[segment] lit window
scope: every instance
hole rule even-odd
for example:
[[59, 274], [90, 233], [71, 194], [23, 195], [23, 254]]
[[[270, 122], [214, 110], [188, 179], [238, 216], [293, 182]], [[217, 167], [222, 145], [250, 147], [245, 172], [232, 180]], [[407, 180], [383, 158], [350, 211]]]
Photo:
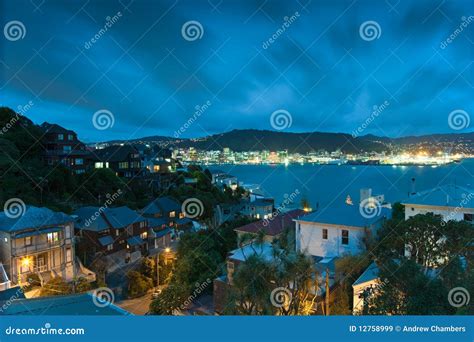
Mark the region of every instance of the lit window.
[[94, 166], [96, 167], [94, 168], [103, 168], [103, 163], [101, 162], [95, 162]]
[[144, 232], [140, 234], [140, 236], [142, 239], [146, 239], [147, 237], [147, 232]]
[[129, 165], [128, 167], [128, 162], [119, 162], [119, 164], [118, 164], [120, 169], [128, 169]]
[[175, 211], [171, 211], [169, 214], [170, 219], [171, 218], [174, 218], [176, 216], [176, 212]]
[[109, 244], [108, 246], [107, 244], [107, 250], [109, 251], [113, 250], [113, 244]]
[[32, 241], [31, 237], [25, 237], [25, 246], [31, 246], [32, 242]]
[[78, 165], [83, 165], [83, 159], [81, 158], [77, 158], [79, 159], [75, 159], [75, 164]]
[[347, 230], [342, 230], [342, 244], [344, 245], [348, 245], [349, 243], [349, 231]]
[[47, 239], [48, 243], [53, 243], [59, 241], [59, 237], [58, 232], [54, 232], [52, 233], [48, 233], [47, 235]]

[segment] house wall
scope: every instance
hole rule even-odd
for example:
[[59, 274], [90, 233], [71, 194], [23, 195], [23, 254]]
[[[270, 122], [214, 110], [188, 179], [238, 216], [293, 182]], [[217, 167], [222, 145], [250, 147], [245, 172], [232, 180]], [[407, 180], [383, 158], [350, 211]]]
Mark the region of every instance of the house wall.
[[[74, 263], [75, 259], [74, 242], [72, 231], [74, 227], [72, 222], [63, 226], [63, 230], [59, 232], [59, 240], [54, 243], [48, 243], [47, 234], [43, 234], [32, 237], [32, 244], [29, 246], [25, 246], [25, 238], [14, 239], [16, 238], [9, 239], [10, 243], [9, 255], [4, 257], [10, 260], [4, 262], [6, 269], [11, 281], [15, 283], [26, 281], [28, 274], [38, 272], [53, 271], [55, 276], [59, 276], [67, 281], [71, 281], [74, 277]], [[31, 264], [28, 271], [21, 268], [22, 262], [25, 257], [31, 260]], [[43, 268], [38, 268], [38, 260], [40, 257], [43, 261]]]
[[362, 298], [362, 294], [366, 289], [371, 287], [374, 288], [379, 284], [379, 279], [375, 279], [364, 283], [353, 286], [353, 314], [356, 315], [361, 314], [364, 308], [364, 299]]
[[[365, 228], [333, 225], [309, 222], [297, 221], [296, 224], [296, 246], [297, 250], [314, 256], [327, 257], [336, 257], [351, 254], [351, 255], [360, 253], [365, 249], [363, 241], [366, 236]], [[349, 245], [343, 245], [342, 243], [342, 230], [349, 230]], [[323, 239], [323, 229], [327, 229], [328, 233], [328, 237], [327, 240]]]
[[418, 214], [423, 214], [432, 213], [436, 215], [441, 215], [444, 221], [452, 220], [459, 221], [464, 220], [464, 213], [474, 214], [474, 208], [450, 207], [425, 206], [408, 204], [404, 204], [405, 208], [405, 220]]

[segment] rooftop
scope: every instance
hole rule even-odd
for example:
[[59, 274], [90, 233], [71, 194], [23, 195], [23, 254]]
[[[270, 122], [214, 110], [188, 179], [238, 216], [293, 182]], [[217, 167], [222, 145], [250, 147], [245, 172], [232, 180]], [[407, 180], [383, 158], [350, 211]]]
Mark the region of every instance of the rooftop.
[[113, 145], [107, 147], [103, 149], [97, 149], [93, 151], [93, 152], [98, 159], [102, 161], [113, 162], [118, 162], [123, 161], [128, 159], [130, 154], [138, 154], [137, 149], [132, 146], [128, 145]]
[[405, 205], [408, 204], [432, 206], [459, 207], [458, 206], [465, 202], [464, 207], [474, 208], [473, 204], [469, 205], [470, 200], [468, 199], [474, 197], [474, 189], [468, 189], [468, 188], [452, 184], [445, 185], [414, 194], [401, 203]]
[[379, 273], [380, 271], [378, 267], [375, 262], [372, 262], [367, 268], [352, 285], [353, 286], [360, 285], [360, 284], [375, 280], [379, 277]]
[[26, 206], [23, 214], [16, 218], [11, 218], [7, 216], [5, 212], [0, 212], [0, 231], [11, 232], [16, 232], [28, 229], [37, 229], [41, 227], [57, 225], [63, 225], [69, 222], [74, 222], [72, 217], [61, 212], [56, 212], [44, 207]]
[[[352, 205], [342, 204], [337, 206], [333, 205], [320, 209], [303, 217], [299, 217], [295, 220], [303, 222], [310, 222], [328, 224], [357, 227], [366, 227], [375, 223], [384, 218], [391, 218], [391, 209], [379, 206], [374, 208], [374, 213], [363, 216], [364, 211], [360, 207], [359, 205]], [[372, 214], [376, 214], [371, 218]]]
[[143, 210], [143, 214], [152, 215], [159, 213], [163, 214], [164, 213], [174, 211], [181, 212], [181, 206], [178, 201], [168, 196], [167, 196], [157, 198], [148, 204]]
[[272, 236], [276, 236], [282, 233], [286, 227], [290, 227], [294, 226], [293, 219], [308, 214], [303, 210], [299, 209], [295, 209], [290, 211], [276, 215], [271, 219], [262, 220], [245, 225], [234, 229], [236, 231], [256, 234], [260, 231], [264, 231], [266, 235]]
[[271, 243], [266, 242], [259, 244], [253, 242], [242, 247], [229, 252], [228, 258], [240, 261], [245, 261], [250, 256], [255, 254], [262, 257], [265, 261], [270, 261], [274, 259], [273, 247]]
[[[7, 305], [5, 310], [0, 313], [6, 315], [131, 315], [126, 311], [112, 304], [101, 307], [95, 305], [93, 300], [94, 296], [88, 292], [83, 294], [68, 295], [62, 296], [42, 297], [31, 299], [18, 299], [11, 301], [10, 305]], [[0, 302], [0, 306], [2, 306], [2, 302]]]
[[[75, 211], [73, 214], [77, 216], [76, 223], [76, 228], [93, 231], [100, 231], [112, 228], [118, 229], [126, 227], [137, 222], [145, 221], [147, 220], [133, 210], [125, 206], [115, 208], [95, 207], [83, 207]], [[96, 213], [101, 213], [100, 215]]]

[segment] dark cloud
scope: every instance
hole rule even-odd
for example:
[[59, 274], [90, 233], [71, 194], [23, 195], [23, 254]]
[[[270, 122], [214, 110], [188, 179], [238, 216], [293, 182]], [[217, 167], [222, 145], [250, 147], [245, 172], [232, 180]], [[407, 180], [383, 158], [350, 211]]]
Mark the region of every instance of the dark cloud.
[[[3, 71], [0, 84], [2, 104], [15, 108], [31, 100], [36, 104], [27, 115], [37, 122], [53, 121], [76, 130], [82, 138], [90, 141], [151, 135], [171, 135], [193, 115], [195, 108], [209, 100], [212, 104], [196, 123], [185, 132], [184, 136], [200, 136], [237, 128], [271, 129], [269, 119], [272, 112], [284, 108], [293, 115], [293, 131], [319, 131], [351, 132], [370, 115], [374, 106], [389, 100], [390, 104], [365, 133], [388, 135], [448, 132], [447, 115], [456, 108], [474, 113], [472, 94], [474, 82], [472, 62], [474, 26], [470, 26], [443, 49], [439, 45], [461, 25], [462, 15], [469, 17], [469, 0], [446, 3], [439, 1], [287, 1], [152, 1], [148, 0], [124, 1], [73, 2], [59, 1], [44, 2], [38, 9], [28, 0], [4, 3], [3, 25], [14, 19], [23, 22], [27, 30], [25, 38], [16, 42], [1, 39]], [[103, 108], [113, 111], [115, 118], [115, 127], [105, 131], [94, 130], [91, 120], [93, 113]], [[199, 21], [204, 30], [202, 39], [187, 42], [181, 35], [182, 24], [191, 20]], [[382, 31], [379, 39], [367, 41], [360, 38], [359, 26], [367, 20], [377, 21]], [[107, 32], [100, 33], [106, 21], [120, 11], [121, 16]], [[294, 21], [282, 31], [284, 20], [297, 13]], [[98, 34], [102, 36], [86, 50], [85, 44]]]

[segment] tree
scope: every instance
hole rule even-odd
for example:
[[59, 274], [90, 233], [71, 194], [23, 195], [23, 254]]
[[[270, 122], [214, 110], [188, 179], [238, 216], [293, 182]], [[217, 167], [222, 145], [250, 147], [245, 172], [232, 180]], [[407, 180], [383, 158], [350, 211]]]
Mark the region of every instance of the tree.
[[72, 292], [72, 288], [70, 284], [66, 282], [60, 277], [55, 277], [50, 280], [46, 283], [44, 285], [41, 289], [40, 292], [40, 296], [51, 296], [64, 295], [71, 294]]
[[150, 313], [157, 315], [171, 315], [177, 311], [181, 310], [183, 304], [186, 300], [188, 296], [188, 290], [182, 284], [174, 283], [164, 289], [162, 293], [150, 304]]
[[149, 290], [153, 287], [153, 283], [151, 278], [148, 278], [138, 272], [134, 271], [130, 271], [127, 273], [128, 285], [128, 296], [132, 298], [142, 296]]

